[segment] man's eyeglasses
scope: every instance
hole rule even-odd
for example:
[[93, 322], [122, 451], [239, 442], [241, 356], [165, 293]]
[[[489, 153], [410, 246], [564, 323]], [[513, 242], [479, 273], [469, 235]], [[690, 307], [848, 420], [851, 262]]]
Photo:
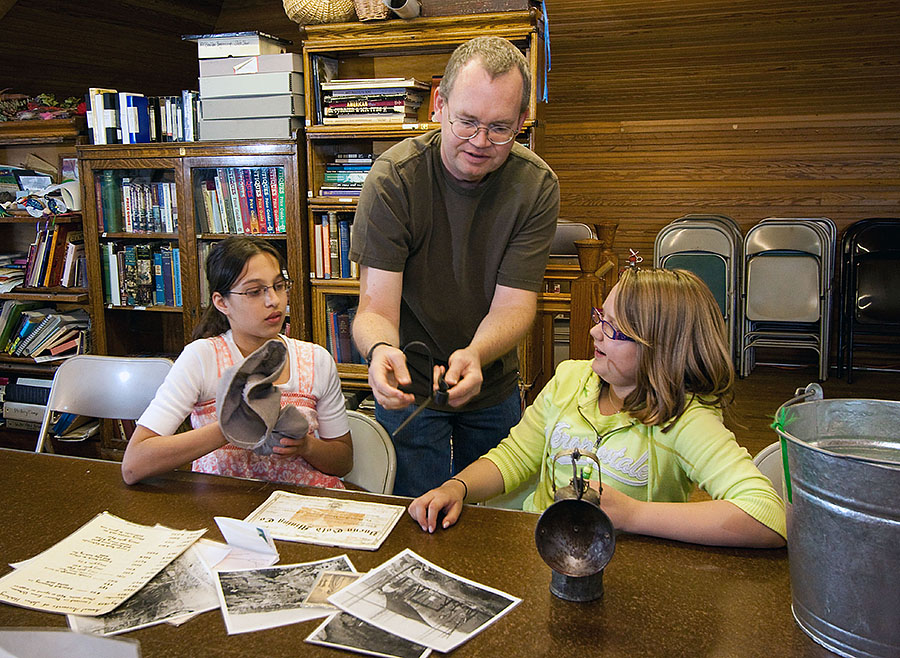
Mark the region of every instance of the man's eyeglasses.
[[503, 145], [508, 143], [515, 138], [517, 131], [508, 126], [497, 125], [483, 126], [473, 121], [461, 119], [452, 120], [448, 119], [452, 133], [459, 139], [470, 140], [474, 138], [481, 130], [485, 130], [488, 140], [495, 145]]
[[256, 300], [263, 299], [267, 292], [270, 288], [276, 295], [286, 294], [290, 290], [292, 283], [290, 280], [282, 280], [272, 284], [271, 286], [255, 286], [243, 291], [229, 291], [229, 294], [241, 295], [251, 300]]
[[602, 333], [609, 339], [617, 341], [626, 341], [635, 342], [634, 339], [617, 330], [612, 324], [604, 319], [602, 310], [595, 307], [592, 310], [592, 321], [594, 325], [600, 324]]

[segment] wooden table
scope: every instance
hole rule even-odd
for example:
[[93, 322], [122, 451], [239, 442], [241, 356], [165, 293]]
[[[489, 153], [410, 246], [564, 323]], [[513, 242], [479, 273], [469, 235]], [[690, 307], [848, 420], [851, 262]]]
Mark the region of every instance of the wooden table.
[[[500, 589], [524, 599], [512, 612], [452, 653], [458, 656], [561, 656], [832, 656], [801, 632], [791, 616], [787, 551], [709, 548], [622, 534], [604, 576], [605, 598], [585, 605], [560, 601], [549, 592], [550, 571], [537, 554], [534, 542], [535, 514], [469, 506], [457, 526], [429, 536], [405, 514], [379, 551], [346, 551], [360, 572], [376, 567], [405, 548], [457, 574]], [[213, 516], [243, 518], [278, 488], [319, 495], [407, 504], [409, 499], [277, 485], [180, 471], [130, 488], [122, 482], [118, 463], [0, 449], [0, 574], [8, 571], [7, 563], [28, 558], [76, 530], [96, 514], [105, 510], [130, 521], [187, 529], [208, 528], [207, 538], [221, 540]], [[205, 613], [178, 628], [164, 624], [126, 634], [140, 642], [144, 658], [192, 656], [338, 656], [339, 651], [302, 643], [319, 621], [228, 637], [219, 611]], [[0, 627], [65, 627], [64, 616], [0, 604]], [[340, 555], [344, 550], [290, 542], [278, 542], [282, 565]]]

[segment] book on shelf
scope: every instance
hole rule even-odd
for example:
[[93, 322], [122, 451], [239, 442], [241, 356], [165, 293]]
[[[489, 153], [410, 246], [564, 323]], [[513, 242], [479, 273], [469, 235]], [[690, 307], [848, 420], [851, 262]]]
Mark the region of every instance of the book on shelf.
[[272, 192], [269, 173], [267, 166], [258, 168], [263, 204], [265, 219], [265, 232], [271, 234], [276, 232], [276, 221], [272, 199]]
[[22, 310], [10, 334], [5, 350], [9, 355], [19, 355], [20, 346], [26, 343], [30, 334], [35, 331], [40, 324], [48, 314], [53, 312], [54, 308], [46, 307]]
[[40, 307], [40, 303], [35, 301], [4, 300], [0, 313], [0, 351], [5, 351], [14, 331], [19, 323], [23, 312], [29, 310], [33, 310]]
[[414, 113], [391, 113], [387, 114], [359, 114], [335, 116], [324, 116], [321, 122], [325, 125], [358, 124], [393, 124], [416, 123], [418, 116]]
[[310, 88], [313, 92], [314, 97], [313, 101], [314, 116], [308, 118], [307, 124], [313, 123], [319, 124], [323, 115], [323, 96], [321, 92], [321, 85], [334, 79], [338, 73], [339, 59], [319, 54], [310, 54], [310, 70], [306, 73], [311, 76], [310, 84]]
[[322, 215], [316, 215], [313, 228], [313, 248], [314, 252], [313, 269], [313, 277], [320, 279], [324, 278], [324, 258], [322, 224]]
[[11, 420], [24, 421], [37, 424], [39, 428], [46, 410], [46, 404], [32, 404], [5, 400], [3, 403], [3, 415], [7, 422]]
[[35, 333], [33, 338], [23, 348], [21, 354], [26, 356], [36, 357], [46, 350], [56, 345], [61, 337], [70, 333], [88, 329], [90, 322], [89, 317], [85, 311], [80, 308], [64, 313], [60, 312], [49, 314], [42, 324]]
[[162, 252], [159, 250], [152, 250], [152, 271], [154, 287], [154, 303], [157, 305], [166, 305], [165, 292], [165, 288], [163, 274]]
[[174, 289], [174, 284], [173, 255], [171, 246], [166, 245], [159, 249], [163, 290], [163, 303], [167, 306], [175, 306]]
[[353, 276], [351, 272], [351, 262], [349, 257], [350, 243], [350, 228], [351, 220], [344, 218], [337, 219], [339, 239], [340, 269], [340, 274], [341, 278], [350, 278]]
[[66, 244], [63, 268], [60, 278], [59, 285], [63, 287], [79, 287], [80, 282], [77, 276], [77, 263], [85, 258], [85, 248], [83, 231], [77, 230], [69, 233]]
[[332, 278], [340, 278], [341, 274], [340, 241], [337, 214], [332, 211], [328, 211], [328, 218], [329, 254], [330, 266], [329, 271]]
[[340, 197], [357, 198], [360, 194], [361, 186], [323, 186], [319, 188], [319, 195], [329, 197]]
[[335, 79], [319, 84], [322, 90], [373, 89], [419, 89], [425, 91], [430, 91], [430, 85], [414, 78], [390, 77], [383, 78], [365, 78], [343, 79]]
[[324, 182], [338, 184], [357, 185], [361, 186], [364, 182], [369, 172], [369, 168], [364, 170], [350, 171], [325, 171], [323, 178]]
[[276, 167], [271, 170], [275, 172], [276, 183], [278, 191], [277, 197], [278, 209], [278, 232], [285, 233], [287, 229], [287, 220], [286, 216], [287, 212], [285, 204], [286, 200], [285, 190], [286, 180], [285, 171], [284, 167]]
[[177, 308], [182, 306], [181, 270], [180, 263], [180, 247], [172, 247], [173, 259], [173, 281], [175, 304]]
[[26, 377], [20, 376], [7, 383], [4, 398], [5, 401], [12, 401], [40, 405], [46, 405], [49, 398], [50, 389], [52, 385], [52, 380], [38, 377]]

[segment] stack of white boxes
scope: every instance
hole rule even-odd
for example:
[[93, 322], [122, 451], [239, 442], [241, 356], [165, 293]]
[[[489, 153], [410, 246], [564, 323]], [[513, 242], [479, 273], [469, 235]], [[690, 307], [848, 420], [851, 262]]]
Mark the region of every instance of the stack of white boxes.
[[303, 123], [304, 108], [302, 66], [300, 54], [283, 52], [290, 42], [254, 32], [219, 35], [206, 35], [197, 39], [200, 70], [199, 86], [201, 106], [200, 137], [201, 141], [244, 139], [293, 138]]

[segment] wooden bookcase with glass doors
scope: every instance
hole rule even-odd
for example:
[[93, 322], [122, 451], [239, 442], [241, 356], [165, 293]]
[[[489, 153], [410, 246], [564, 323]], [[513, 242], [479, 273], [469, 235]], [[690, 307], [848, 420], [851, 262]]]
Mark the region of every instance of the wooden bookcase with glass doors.
[[[325, 125], [321, 122], [322, 82], [326, 75], [335, 79], [362, 78], [413, 78], [431, 84], [434, 77], [441, 75], [455, 47], [477, 36], [494, 35], [507, 38], [520, 48], [530, 64], [532, 79], [529, 114], [518, 140], [536, 152], [541, 153], [543, 128], [541, 96], [544, 82], [544, 27], [540, 13], [535, 10], [454, 16], [305, 26], [303, 57], [306, 111], [307, 189], [307, 213], [312, 310], [312, 332], [314, 341], [328, 347], [338, 362], [338, 369], [345, 388], [362, 388], [366, 387], [367, 369], [347, 335], [358, 300], [358, 279], [354, 270], [347, 276], [320, 276], [315, 267], [317, 255], [326, 258], [324, 240], [316, 241], [315, 236], [323, 222], [343, 224], [344, 234], [338, 233], [337, 246], [340, 261], [341, 245], [356, 208], [355, 197], [323, 196], [319, 192], [325, 184], [326, 167], [342, 154], [371, 154], [373, 158], [403, 139], [440, 127], [430, 119], [427, 93], [414, 122], [399, 124], [355, 124]], [[333, 231], [327, 248], [333, 258], [335, 237]], [[529, 359], [524, 359], [523, 368], [528, 369]], [[523, 371], [523, 378], [528, 382], [528, 373]], [[346, 263], [341, 274], [347, 274]]]
[[[94, 351], [98, 354], [164, 356], [174, 359], [189, 340], [209, 300], [204, 269], [205, 257], [212, 245], [232, 234], [251, 233], [270, 241], [285, 257], [291, 279], [303, 282], [309, 268], [304, 199], [299, 190], [305, 189], [304, 144], [293, 140], [250, 140], [245, 141], [173, 143], [78, 147], [84, 205], [84, 226], [94, 324]], [[311, 339], [309, 286], [295, 284], [289, 293], [288, 335], [305, 340]], [[107, 447], [123, 449], [121, 443]]]

